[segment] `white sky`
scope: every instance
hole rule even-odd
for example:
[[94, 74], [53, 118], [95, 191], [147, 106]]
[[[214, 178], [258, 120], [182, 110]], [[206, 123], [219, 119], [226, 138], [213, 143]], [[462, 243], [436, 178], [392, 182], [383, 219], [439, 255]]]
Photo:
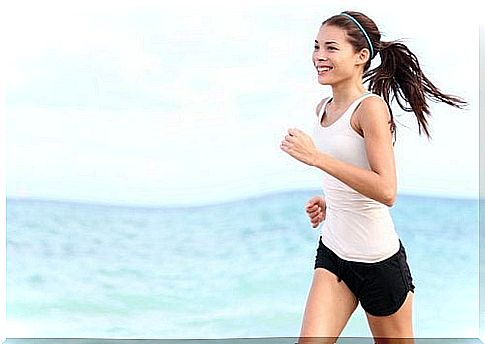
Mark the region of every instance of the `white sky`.
[[430, 144], [424, 136], [418, 137], [414, 117], [394, 106], [395, 118], [413, 129], [398, 125], [398, 138], [395, 149], [398, 172], [398, 192], [463, 197], [478, 197], [478, 11], [469, 2], [432, 4], [424, 1], [409, 1], [398, 7], [381, 2], [341, 1], [291, 1], [205, 2], [108, 1], [58, 2], [15, 1], [5, 5], [6, 47], [6, 122], [6, 195], [12, 197], [34, 197], [116, 203], [155, 205], [196, 204], [231, 200], [273, 191], [321, 187], [320, 172], [294, 159], [279, 149], [279, 145], [289, 127], [296, 127], [311, 134], [315, 105], [332, 90], [318, 83], [311, 59], [314, 38], [323, 19], [347, 9], [357, 10], [369, 15], [378, 25], [386, 41], [402, 38], [417, 56], [425, 73], [443, 92], [464, 97], [470, 104], [468, 112], [430, 102], [432, 139]]

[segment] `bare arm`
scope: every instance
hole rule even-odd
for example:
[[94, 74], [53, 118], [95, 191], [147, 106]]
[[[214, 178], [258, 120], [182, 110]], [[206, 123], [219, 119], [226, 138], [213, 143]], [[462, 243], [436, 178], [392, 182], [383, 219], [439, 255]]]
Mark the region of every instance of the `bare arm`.
[[392, 144], [392, 135], [388, 124], [389, 116], [387, 105], [383, 100], [374, 97], [370, 97], [363, 100], [359, 107], [356, 111], [360, 112], [357, 117], [364, 134], [364, 139], [367, 156], [371, 170], [367, 170], [342, 161], [320, 151], [318, 153], [315, 160], [314, 165], [324, 171], [338, 179], [358, 192], [390, 207], [394, 204], [397, 192], [395, 162]]

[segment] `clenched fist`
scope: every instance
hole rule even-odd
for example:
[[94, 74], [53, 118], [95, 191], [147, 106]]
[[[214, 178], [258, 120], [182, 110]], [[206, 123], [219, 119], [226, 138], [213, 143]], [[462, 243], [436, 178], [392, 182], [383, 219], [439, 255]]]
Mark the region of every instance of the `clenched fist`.
[[308, 215], [312, 224], [313, 229], [314, 228], [318, 227], [321, 222], [325, 220], [326, 216], [326, 202], [324, 196], [314, 196], [306, 203], [305, 208]]

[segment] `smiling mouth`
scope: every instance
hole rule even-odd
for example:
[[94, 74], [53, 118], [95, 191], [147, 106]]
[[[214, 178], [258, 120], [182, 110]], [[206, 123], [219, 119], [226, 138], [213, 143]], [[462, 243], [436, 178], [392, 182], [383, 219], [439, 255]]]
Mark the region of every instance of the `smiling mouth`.
[[333, 69], [333, 67], [317, 67], [318, 74], [320, 75], [325, 73]]

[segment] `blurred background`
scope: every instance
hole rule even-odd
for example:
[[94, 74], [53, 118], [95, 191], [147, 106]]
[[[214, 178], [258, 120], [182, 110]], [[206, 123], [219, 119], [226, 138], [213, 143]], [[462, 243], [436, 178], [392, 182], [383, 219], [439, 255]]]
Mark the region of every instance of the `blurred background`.
[[[370, 2], [275, 1], [234, 3], [204, 2], [107, 1], [101, 2], [19, 1], [6, 5], [6, 88], [6, 257], [7, 337], [213, 338], [298, 336], [318, 245], [318, 230], [312, 229], [303, 206], [312, 195], [321, 194], [321, 172], [292, 158], [278, 147], [289, 127], [294, 127], [311, 134], [317, 102], [332, 93], [330, 87], [320, 85], [310, 57], [321, 21], [344, 10], [360, 10], [375, 21], [386, 41], [401, 39], [416, 54], [427, 77], [445, 93], [461, 96], [471, 104], [466, 111], [430, 102], [432, 140], [419, 136], [415, 117], [392, 104], [398, 133], [395, 151], [398, 179], [398, 199], [390, 210], [398, 233], [405, 245], [416, 288], [414, 308], [415, 335], [419, 337], [478, 337], [478, 142], [478, 26], [472, 1], [436, 6], [416, 1], [393, 6]], [[357, 309], [341, 336], [371, 336], [362, 307]], [[380, 64], [379, 56], [374, 59], [372, 68]]]

